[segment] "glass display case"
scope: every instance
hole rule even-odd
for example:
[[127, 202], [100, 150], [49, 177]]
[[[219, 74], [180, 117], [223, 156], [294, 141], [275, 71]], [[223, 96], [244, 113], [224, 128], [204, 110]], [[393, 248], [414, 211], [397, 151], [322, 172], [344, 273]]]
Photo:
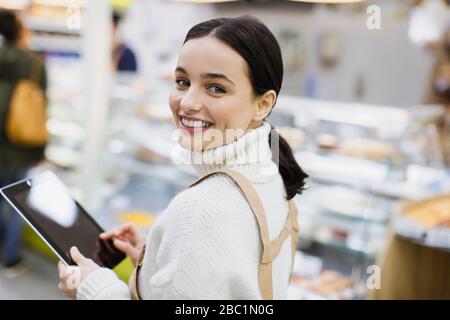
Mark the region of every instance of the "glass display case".
[[[322, 298], [345, 299], [359, 299], [365, 297], [366, 281], [371, 274], [371, 266], [377, 264], [387, 242], [391, 223], [408, 228], [403, 220], [395, 219], [404, 202], [417, 201], [450, 192], [450, 176], [442, 161], [443, 151], [435, 130], [435, 121], [443, 116], [443, 110], [436, 106], [421, 106], [405, 109], [357, 104], [348, 104], [280, 96], [277, 107], [280, 114], [275, 115], [272, 122], [281, 128], [282, 136], [286, 126], [295, 128], [297, 133], [295, 138], [290, 127], [285, 136], [295, 150], [295, 158], [310, 176], [305, 194], [295, 198], [299, 210], [300, 240], [300, 251], [309, 255], [298, 267], [291, 292], [293, 298], [317, 298], [318, 293]], [[322, 263], [313, 276], [310, 272], [306, 278], [304, 273], [311, 258], [319, 258]], [[448, 227], [440, 226], [438, 238], [444, 243], [442, 232], [449, 231]]]

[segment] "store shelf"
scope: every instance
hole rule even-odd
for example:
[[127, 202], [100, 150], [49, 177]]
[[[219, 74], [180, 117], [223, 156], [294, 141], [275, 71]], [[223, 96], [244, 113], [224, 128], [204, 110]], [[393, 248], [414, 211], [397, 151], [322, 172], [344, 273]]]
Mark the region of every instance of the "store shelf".
[[86, 137], [86, 133], [84, 128], [79, 122], [68, 120], [62, 120], [54, 118], [47, 119], [46, 127], [49, 134], [51, 136], [70, 141], [82, 142]]
[[309, 152], [300, 151], [295, 153], [296, 159], [313, 180], [323, 183], [341, 184], [371, 193], [375, 193], [379, 195], [394, 199], [401, 199], [416, 200], [431, 197], [434, 193], [426, 189], [414, 184], [399, 180], [390, 180], [388, 177], [390, 173], [390, 168], [386, 165], [366, 160], [352, 158], [339, 155], [335, 155], [331, 157]]
[[61, 167], [66, 168], [77, 168], [81, 163], [82, 158], [81, 155], [81, 151], [75, 149], [67, 146], [55, 145], [52, 144], [47, 146], [45, 150], [45, 155], [46, 159], [55, 164]]
[[[387, 230], [387, 227], [385, 223], [376, 222], [358, 219], [347, 219], [339, 215], [322, 210], [316, 206], [303, 203], [300, 201], [295, 201], [299, 212], [299, 226], [302, 231], [300, 235], [300, 244], [306, 244], [308, 248], [310, 244], [315, 243], [325, 247], [356, 256], [362, 256], [371, 259], [375, 259], [377, 255], [377, 251], [382, 244], [384, 238]], [[336, 233], [341, 234], [340, 238], [335, 236]]]
[[357, 156], [349, 155], [343, 152], [339, 149], [332, 149], [328, 150], [320, 148], [316, 145], [305, 145], [296, 149], [295, 152], [304, 153], [310, 152], [322, 157], [337, 157], [343, 160], [356, 161], [361, 161], [370, 164], [378, 165], [382, 167], [391, 167], [396, 165], [399, 161], [396, 159], [388, 157], [384, 158], [375, 158], [371, 159], [369, 158], [365, 158], [361, 156]]
[[383, 225], [389, 220], [391, 213], [391, 209], [392, 205], [391, 201], [345, 187], [337, 185], [325, 186], [317, 184], [308, 185], [308, 189], [297, 200], [298, 207], [308, 207], [312, 213], [340, 218], [351, 222], [372, 223]]
[[326, 269], [322, 269], [319, 273], [312, 276], [301, 276], [294, 273], [292, 276], [288, 291], [288, 299], [313, 300], [347, 300], [364, 299], [367, 293], [367, 289], [362, 281], [353, 279], [338, 272]]
[[427, 247], [438, 250], [450, 253], [450, 247], [442, 247], [433, 245], [427, 242], [426, 243], [426, 238], [417, 238], [409, 237], [399, 234], [396, 235], [399, 237], [405, 240], [410, 241], [417, 244], [422, 246]]
[[300, 213], [300, 217], [306, 217], [314, 219], [317, 222], [347, 232], [360, 232], [358, 233], [366, 232], [368, 228], [372, 228], [374, 230], [385, 230], [386, 226], [386, 222], [356, 217], [350, 217], [325, 209], [313, 204], [307, 203], [301, 199], [296, 199], [295, 202]]
[[66, 26], [66, 19], [62, 19], [59, 21], [48, 21], [41, 18], [28, 17], [26, 20], [26, 25], [31, 31], [43, 33], [49, 33], [62, 34], [74, 36], [81, 36], [81, 29], [71, 29]]
[[347, 245], [344, 241], [340, 240], [325, 240], [315, 237], [313, 239], [300, 237], [298, 241], [303, 241], [311, 243], [315, 243], [321, 246], [356, 256], [360, 256], [368, 259], [375, 260], [377, 256], [376, 252], [359, 249], [352, 248]]
[[397, 216], [394, 222], [394, 231], [398, 236], [423, 246], [445, 251], [450, 252], [450, 194], [444, 194], [421, 201], [403, 204], [397, 208]]
[[405, 217], [401, 216], [395, 220], [394, 224], [394, 228], [396, 235], [402, 238], [420, 245], [423, 246], [445, 251], [450, 252], [450, 228], [446, 227], [442, 227], [436, 226], [427, 231], [423, 227], [419, 222], [412, 219]]
[[46, 52], [50, 53], [54, 52], [70, 54], [75, 55], [79, 55], [81, 51], [81, 40], [77, 38], [73, 39], [63, 36], [34, 35], [30, 38], [29, 45], [31, 50], [37, 52]]
[[108, 153], [105, 157], [105, 161], [124, 170], [131, 173], [138, 174], [149, 177], [156, 178], [172, 183], [176, 185], [187, 186], [194, 181], [195, 176], [194, 172], [188, 171], [183, 171], [179, 170], [171, 164], [157, 163], [149, 163], [140, 161], [135, 159], [131, 156], [126, 154], [116, 154], [116, 155]]
[[368, 225], [369, 224], [374, 224], [382, 226], [384, 226], [388, 220], [389, 219], [381, 220], [376, 220], [368, 218], [352, 216], [346, 215], [339, 212], [328, 209], [322, 207], [318, 207], [316, 210], [315, 214], [320, 215], [325, 217], [336, 218], [352, 223], [356, 223]]
[[385, 138], [397, 138], [404, 133], [410, 121], [411, 116], [406, 109], [396, 108], [388, 106], [378, 105], [370, 105], [358, 103], [339, 102], [289, 96], [279, 96], [277, 103], [280, 110], [291, 114], [296, 118], [296, 123], [313, 125], [319, 121], [325, 121], [344, 124], [349, 124], [374, 129]]

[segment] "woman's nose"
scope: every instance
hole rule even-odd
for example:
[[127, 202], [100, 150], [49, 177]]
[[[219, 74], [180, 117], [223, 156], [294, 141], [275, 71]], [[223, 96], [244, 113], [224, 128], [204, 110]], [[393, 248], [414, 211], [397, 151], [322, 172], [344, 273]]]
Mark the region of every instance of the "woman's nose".
[[198, 94], [195, 93], [193, 89], [189, 89], [182, 98], [180, 102], [180, 109], [181, 109], [187, 113], [200, 110], [203, 106], [203, 103], [198, 95]]

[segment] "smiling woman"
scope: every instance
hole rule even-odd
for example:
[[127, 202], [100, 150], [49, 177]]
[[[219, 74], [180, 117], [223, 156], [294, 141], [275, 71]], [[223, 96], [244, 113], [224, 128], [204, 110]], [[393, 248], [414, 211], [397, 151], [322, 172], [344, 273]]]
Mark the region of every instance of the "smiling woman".
[[[203, 139], [203, 143], [196, 143], [193, 139], [202, 139], [204, 135], [195, 136], [191, 133], [197, 132], [184, 125], [190, 121], [197, 120], [198, 125], [205, 129], [201, 130], [202, 133], [207, 129], [216, 129], [224, 138], [226, 130], [255, 128], [258, 121], [252, 119], [254, 111], [258, 108], [256, 99], [253, 99], [252, 87], [249, 79], [245, 60], [233, 49], [215, 37], [210, 36], [192, 39], [186, 42], [182, 48], [175, 73], [176, 85], [170, 96], [169, 102], [176, 122], [182, 129], [186, 129], [180, 138], [180, 145], [188, 150], [195, 146], [201, 146], [199, 151], [218, 147], [218, 145], [208, 143], [207, 139]], [[225, 144], [232, 142], [225, 140]]]
[[[137, 267], [130, 280], [130, 287], [119, 281], [111, 269], [94, 268], [80, 257], [81, 284], [76, 288], [76, 298], [84, 299], [285, 299], [298, 238], [296, 209], [292, 199], [297, 194], [301, 193], [307, 176], [296, 162], [289, 146], [265, 120], [276, 103], [283, 77], [283, 67], [279, 45], [270, 30], [260, 21], [250, 16], [236, 18], [211, 19], [194, 26], [188, 33], [181, 49], [175, 73], [175, 83], [169, 98], [170, 107], [180, 135], [176, 156], [192, 165], [201, 177], [188, 188], [177, 195], [152, 227], [147, 239], [142, 238], [132, 224], [106, 233], [102, 239], [115, 238], [115, 246], [129, 255]], [[66, 279], [66, 270], [60, 269], [61, 279]]]

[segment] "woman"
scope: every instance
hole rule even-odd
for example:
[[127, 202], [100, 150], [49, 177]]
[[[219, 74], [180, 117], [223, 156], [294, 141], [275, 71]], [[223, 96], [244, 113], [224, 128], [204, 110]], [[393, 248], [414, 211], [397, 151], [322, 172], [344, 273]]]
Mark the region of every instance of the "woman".
[[119, 39], [118, 34], [118, 29], [122, 20], [122, 16], [117, 12], [113, 12], [112, 19], [112, 31], [113, 39], [112, 37], [113, 45], [112, 58], [113, 66], [113, 70], [119, 72], [137, 72], [138, 68], [137, 64], [137, 60], [135, 55], [131, 48], [130, 48], [123, 42]]
[[169, 101], [175, 122], [180, 130], [179, 146], [176, 153], [179, 161], [191, 163], [204, 178], [177, 195], [152, 228], [146, 241], [139, 235], [135, 227], [129, 225], [102, 235], [103, 239], [114, 238], [114, 245], [127, 254], [138, 267], [130, 282], [131, 290], [117, 278], [113, 271], [99, 267], [93, 262], [83, 257], [75, 247], [70, 251], [79, 268], [82, 284], [72, 289], [67, 287], [70, 271], [60, 263], [60, 287], [67, 295], [81, 299], [128, 299], [132, 298], [155, 299], [285, 299], [297, 240], [295, 208], [289, 200], [302, 191], [306, 175], [296, 162], [288, 144], [275, 133], [264, 119], [271, 113], [281, 87], [283, 70], [280, 48], [274, 36], [261, 21], [248, 17], [208, 20], [193, 27], [188, 33], [180, 53], [175, 73], [175, 86], [170, 96]]

